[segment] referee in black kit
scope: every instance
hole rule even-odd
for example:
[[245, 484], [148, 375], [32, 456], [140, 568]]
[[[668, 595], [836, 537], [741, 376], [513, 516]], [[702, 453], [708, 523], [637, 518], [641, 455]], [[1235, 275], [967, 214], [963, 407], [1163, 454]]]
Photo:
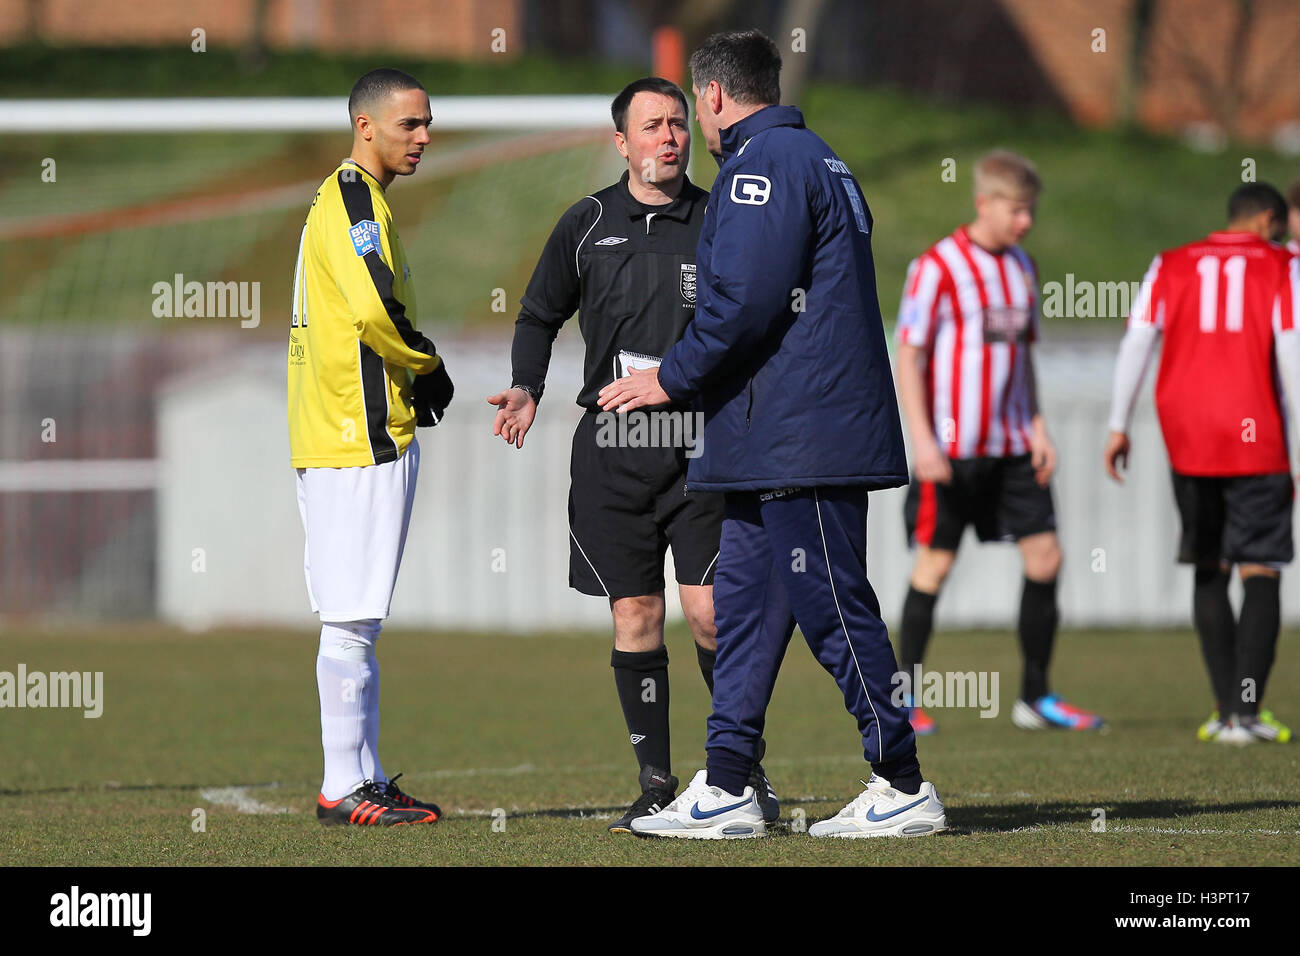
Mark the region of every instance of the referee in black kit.
[[[613, 101], [614, 143], [629, 165], [620, 182], [581, 199], [560, 216], [523, 296], [512, 347], [512, 387], [487, 399], [497, 410], [493, 433], [521, 448], [536, 413], [557, 332], [577, 309], [585, 345], [584, 384], [576, 400], [586, 411], [574, 434], [571, 466], [569, 583], [576, 591], [609, 599], [614, 627], [613, 667], [616, 687], [640, 769], [641, 795], [609, 830], [631, 833], [630, 820], [656, 812], [674, 799], [679, 782], [670, 769], [668, 653], [663, 640], [665, 547], [672, 546], [682, 606], [695, 641], [700, 669], [712, 694], [716, 639], [712, 593], [722, 517], [722, 496], [685, 493], [686, 458], [696, 455], [702, 430], [688, 406], [662, 405], [635, 419], [600, 410], [597, 399], [600, 389], [633, 368], [653, 365], [682, 335], [694, 313], [696, 248], [708, 197], [686, 177], [690, 140], [688, 104], [683, 91], [671, 81], [650, 76], [630, 83]], [[780, 810], [760, 766], [751, 779], [767, 817], [775, 821]]]

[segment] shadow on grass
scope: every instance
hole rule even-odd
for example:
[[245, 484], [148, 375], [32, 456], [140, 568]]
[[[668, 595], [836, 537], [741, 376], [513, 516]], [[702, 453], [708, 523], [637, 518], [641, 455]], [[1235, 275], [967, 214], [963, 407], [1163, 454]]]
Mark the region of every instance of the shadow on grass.
[[279, 789], [284, 785], [276, 782], [262, 783], [231, 784], [227, 783], [215, 784], [168, 784], [162, 783], [134, 784], [109, 783], [25, 789], [0, 789], [0, 797], [22, 797], [40, 795], [83, 793], [143, 792], [188, 791], [208, 789]]
[[1091, 825], [1097, 808], [1105, 810], [1105, 821], [1108, 826], [1125, 825], [1137, 820], [1162, 820], [1175, 821], [1194, 815], [1230, 813], [1277, 809], [1300, 809], [1300, 801], [1284, 800], [1267, 800], [1215, 803], [1184, 800], [1148, 800], [1123, 802], [1062, 802], [958, 806], [947, 808], [949, 825], [958, 832], [1005, 832], [1034, 827], [1072, 824]]
[[[962, 835], [1011, 832], [1054, 826], [1091, 826], [1096, 808], [1104, 810], [1107, 827], [1128, 826], [1134, 821], [1179, 821], [1194, 815], [1239, 813], [1263, 810], [1299, 810], [1300, 800], [1266, 800], [1206, 803], [1183, 800], [1147, 800], [1120, 802], [1066, 802], [947, 805], [949, 834]], [[57, 794], [86, 793], [194, 791], [209, 789], [208, 784], [104, 784], [27, 789], [0, 789], [0, 797], [26, 797]], [[506, 819], [600, 819], [622, 814], [627, 804], [607, 806], [578, 806], [511, 810], [505, 813]], [[790, 808], [811, 805], [836, 805], [841, 798], [804, 796], [783, 801], [782, 821], [770, 829], [788, 833], [791, 828]], [[487, 817], [494, 812], [486, 809], [458, 810], [449, 809], [448, 818]], [[222, 789], [239, 788], [258, 790], [283, 788], [283, 783], [222, 784]], [[804, 827], [834, 814], [809, 814], [801, 823]]]

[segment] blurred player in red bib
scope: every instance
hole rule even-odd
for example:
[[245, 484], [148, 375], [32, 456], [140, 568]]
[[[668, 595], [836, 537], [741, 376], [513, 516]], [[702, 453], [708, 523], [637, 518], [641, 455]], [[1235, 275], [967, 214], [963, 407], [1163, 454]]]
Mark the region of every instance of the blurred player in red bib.
[[[1175, 498], [1183, 526], [1178, 561], [1195, 565], [1194, 618], [1216, 702], [1216, 710], [1198, 732], [1200, 739], [1243, 744], [1261, 740], [1287, 742], [1292, 732], [1259, 706], [1273, 661], [1280, 622], [1280, 569], [1293, 558], [1292, 526], [1293, 488], [1282, 393], [1294, 418], [1300, 409], [1300, 339], [1295, 322], [1300, 296], [1300, 261], [1277, 243], [1285, 233], [1288, 207], [1280, 192], [1266, 183], [1252, 183], [1239, 187], [1229, 200], [1227, 229], [1155, 257], [1143, 280], [1117, 360], [1105, 466], [1112, 479], [1122, 481], [1116, 466], [1128, 467], [1130, 417], [1149, 361], [1163, 335], [1155, 401], [1172, 468]], [[1228, 597], [1229, 575], [1235, 563], [1243, 582], [1244, 600], [1236, 618]]]
[[1300, 179], [1296, 179], [1291, 185], [1287, 195], [1288, 209], [1288, 231], [1291, 235], [1285, 247], [1294, 255], [1300, 255]]
[[[997, 150], [982, 157], [974, 168], [976, 219], [933, 245], [909, 266], [898, 322], [898, 388], [912, 444], [914, 470], [904, 511], [909, 538], [918, 550], [903, 611], [899, 645], [899, 669], [910, 678], [921, 662], [933, 628], [934, 607], [967, 524], [973, 524], [980, 541], [1016, 541], [1025, 570], [1018, 627], [1024, 662], [1022, 689], [1011, 716], [1021, 728], [1099, 729], [1100, 717], [1071, 705], [1049, 691], [1047, 675], [1058, 619], [1056, 593], [1061, 557], [1050, 485], [1057, 458], [1038, 404], [1031, 348], [1038, 336], [1038, 284], [1034, 263], [1018, 244], [1032, 228], [1041, 182], [1031, 162], [1017, 155]], [[933, 733], [937, 728], [932, 718], [905, 696], [916, 734]]]

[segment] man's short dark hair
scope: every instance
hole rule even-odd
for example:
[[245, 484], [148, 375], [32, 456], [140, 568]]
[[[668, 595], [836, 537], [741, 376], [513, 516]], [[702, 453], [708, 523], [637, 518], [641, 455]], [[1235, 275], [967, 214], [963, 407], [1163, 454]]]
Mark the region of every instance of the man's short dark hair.
[[634, 96], [640, 92], [648, 92], [675, 97], [680, 101], [688, 119], [690, 110], [688, 101], [682, 89], [675, 83], [664, 78], [651, 76], [642, 78], [629, 83], [614, 99], [611, 106], [611, 114], [616, 129], [625, 136], [627, 132], [627, 113]]
[[757, 29], [743, 32], [718, 33], [711, 36], [691, 55], [689, 63], [693, 83], [697, 90], [703, 91], [710, 81], [715, 81], [738, 105], [749, 106], [775, 105], [780, 102], [780, 73], [782, 62], [779, 50], [770, 38]]
[[424, 90], [423, 86], [412, 76], [402, 71], [391, 68], [380, 68], [364, 74], [355, 84], [350, 94], [348, 103], [350, 119], [353, 124], [358, 116], [373, 109], [375, 105], [392, 93], [413, 89]]
[[1272, 211], [1276, 222], [1285, 222], [1287, 217], [1287, 203], [1281, 193], [1271, 184], [1264, 182], [1243, 184], [1233, 192], [1228, 203], [1228, 220], [1230, 224], [1266, 211]]

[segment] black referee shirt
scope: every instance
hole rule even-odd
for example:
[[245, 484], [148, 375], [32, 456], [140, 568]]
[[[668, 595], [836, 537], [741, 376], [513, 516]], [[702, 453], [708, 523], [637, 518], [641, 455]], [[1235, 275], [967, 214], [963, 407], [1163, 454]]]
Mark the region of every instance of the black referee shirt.
[[598, 410], [597, 393], [616, 378], [617, 355], [622, 350], [661, 358], [680, 338], [694, 313], [696, 298], [696, 246], [705, 215], [708, 194], [685, 179], [678, 197], [664, 206], [643, 205], [630, 194], [627, 171], [619, 182], [579, 201], [562, 215], [548, 240], [522, 299], [512, 347], [513, 384], [542, 389], [558, 329], [577, 310], [585, 344], [584, 383], [576, 402], [589, 410]]

